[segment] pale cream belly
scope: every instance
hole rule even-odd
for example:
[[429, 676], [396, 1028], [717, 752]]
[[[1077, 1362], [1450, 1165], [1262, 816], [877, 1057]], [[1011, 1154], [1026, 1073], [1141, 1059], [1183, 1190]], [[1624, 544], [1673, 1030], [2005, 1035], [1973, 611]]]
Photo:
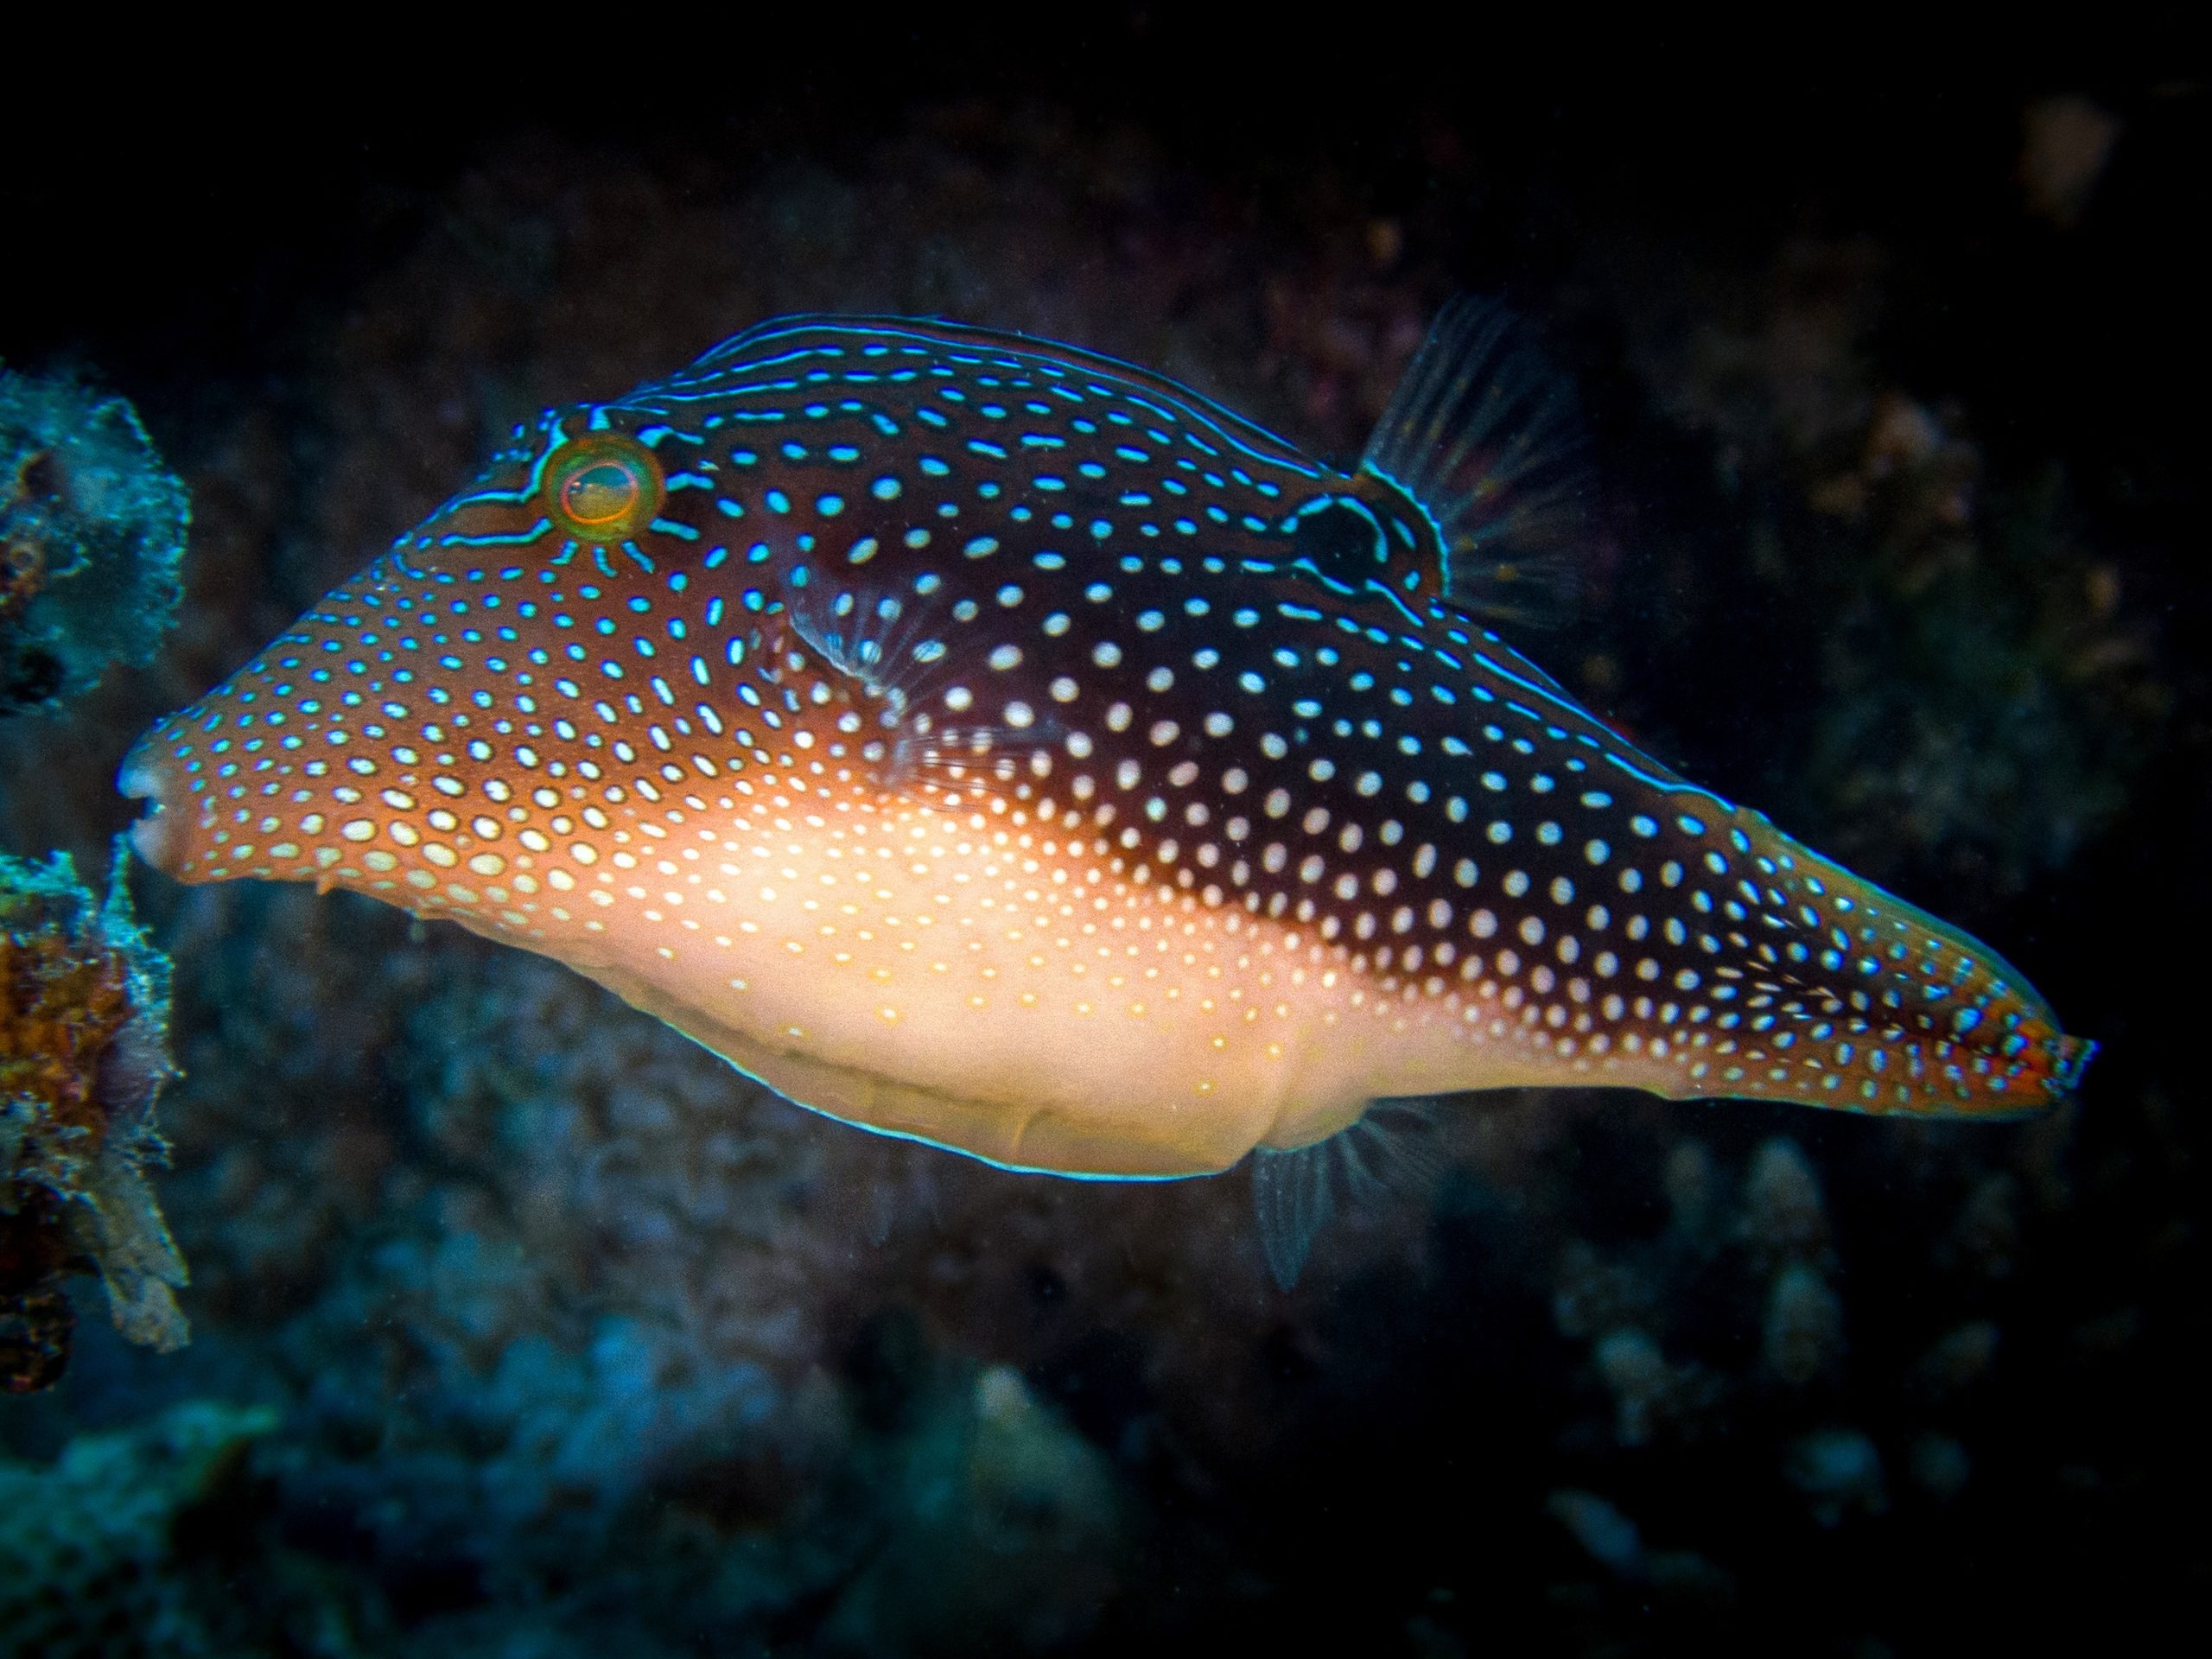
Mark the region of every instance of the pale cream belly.
[[1449, 974], [1382, 976], [1293, 918], [1257, 918], [1217, 891], [1137, 881], [1098, 855], [1087, 826], [1069, 833], [1005, 811], [959, 817], [915, 805], [809, 811], [791, 803], [751, 817], [696, 817], [662, 836], [626, 840], [636, 854], [577, 870], [564, 905], [538, 909], [527, 931], [464, 912], [456, 918], [568, 962], [803, 1104], [855, 1123], [949, 1147], [1007, 1166], [1072, 1174], [1173, 1177], [1223, 1170], [1257, 1146], [1302, 1146], [1347, 1126], [1376, 1097], [1558, 1081], [1566, 1069], [1546, 1045], [1519, 1040], [1488, 987]]

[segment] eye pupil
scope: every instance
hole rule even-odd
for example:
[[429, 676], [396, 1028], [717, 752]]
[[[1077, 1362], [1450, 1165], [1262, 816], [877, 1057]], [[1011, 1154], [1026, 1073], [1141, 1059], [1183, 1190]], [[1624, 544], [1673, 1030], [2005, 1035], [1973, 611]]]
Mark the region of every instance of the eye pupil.
[[639, 483], [629, 468], [614, 460], [601, 460], [581, 467], [563, 482], [561, 492], [562, 507], [581, 525], [606, 524], [622, 518], [636, 504], [639, 494]]

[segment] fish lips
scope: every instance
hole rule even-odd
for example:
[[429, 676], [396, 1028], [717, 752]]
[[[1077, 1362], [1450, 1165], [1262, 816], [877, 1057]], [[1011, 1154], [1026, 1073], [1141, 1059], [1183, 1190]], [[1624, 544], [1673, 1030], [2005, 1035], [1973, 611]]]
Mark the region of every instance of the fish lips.
[[128, 836], [132, 849], [143, 861], [174, 876], [188, 857], [182, 814], [173, 798], [175, 774], [156, 757], [159, 728], [141, 739], [123, 761], [117, 778], [118, 791], [127, 799], [149, 802], [148, 810], [129, 827]]

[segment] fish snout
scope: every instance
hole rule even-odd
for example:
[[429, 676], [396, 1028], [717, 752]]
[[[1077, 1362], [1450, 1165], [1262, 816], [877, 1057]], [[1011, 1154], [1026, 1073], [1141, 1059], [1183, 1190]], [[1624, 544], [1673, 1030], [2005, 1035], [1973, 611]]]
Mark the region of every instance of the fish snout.
[[[394, 696], [424, 696], [434, 711], [449, 699], [443, 687], [418, 692], [414, 667], [394, 668], [389, 683], [371, 670], [417, 646], [410, 622], [428, 609], [430, 586], [394, 554], [328, 594], [264, 652], [194, 702], [166, 716], [140, 737], [120, 766], [116, 782], [122, 795], [149, 804], [128, 833], [138, 855], [175, 879], [195, 884], [244, 877], [278, 880], [382, 879], [397, 867], [397, 854], [363, 849], [394, 801], [412, 802], [413, 777], [396, 777], [395, 754], [410, 773], [415, 753], [403, 744], [385, 748], [384, 720], [406, 717]], [[431, 720], [422, 728], [432, 743], [444, 741], [442, 728]], [[401, 637], [388, 643], [378, 637], [385, 617]]]
[[147, 810], [129, 828], [131, 846], [142, 860], [173, 876], [186, 878], [193, 854], [193, 821], [201, 816], [194, 810], [181, 777], [181, 765], [168, 736], [171, 721], [164, 721], [140, 739], [123, 761], [117, 778], [118, 791], [126, 798], [148, 802]]

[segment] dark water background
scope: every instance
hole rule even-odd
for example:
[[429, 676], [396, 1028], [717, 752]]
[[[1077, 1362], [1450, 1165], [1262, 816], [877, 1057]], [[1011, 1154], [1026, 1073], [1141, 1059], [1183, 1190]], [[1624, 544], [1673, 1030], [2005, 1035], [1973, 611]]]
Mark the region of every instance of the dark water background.
[[[802, 308], [933, 313], [1069, 340], [1169, 372], [1325, 456], [1354, 455], [1433, 308], [1459, 289], [1501, 294], [1540, 323], [1582, 393], [1602, 485], [1580, 620], [1529, 652], [1658, 754], [2003, 950], [2103, 1052], [2075, 1105], [2025, 1126], [1942, 1126], [1566, 1090], [1454, 1103], [1441, 1181], [1337, 1226], [1294, 1294], [1268, 1283], [1241, 1175], [1153, 1190], [1017, 1179], [799, 1115], [559, 969], [357, 899], [280, 887], [138, 887], [179, 976], [163, 1199], [192, 1271], [192, 1347], [162, 1358], [115, 1341], [87, 1292], [76, 1361], [54, 1394], [0, 1403], [0, 1478], [42, 1516], [147, 1500], [175, 1515], [155, 1555], [106, 1576], [45, 1556], [55, 1617], [112, 1622], [85, 1650], [519, 1655], [1154, 1650], [1902, 1653], [2152, 1630], [2209, 1590], [2202, 1096], [2208, 754], [2203, 65], [2178, 50], [2177, 11], [1937, 57], [1908, 24], [1842, 16], [1748, 73], [1673, 64], [1594, 78], [1570, 46], [1361, 30], [1266, 46], [1136, 13], [1077, 27], [670, 42], [648, 19], [508, 60], [498, 86], [372, 52], [368, 90], [238, 77], [57, 105], [70, 136], [0, 181], [17, 247], [0, 280], [0, 356], [19, 369], [79, 368], [130, 397], [195, 499], [185, 612], [162, 660], [48, 717], [0, 724], [0, 848], [100, 865], [128, 810], [109, 785], [135, 732], [213, 683], [467, 475], [495, 436], [543, 404], [617, 393], [768, 314]], [[181, 1401], [267, 1407], [221, 1468], [181, 1482], [144, 1438]], [[39, 1472], [74, 1436], [137, 1433], [74, 1485]]]

